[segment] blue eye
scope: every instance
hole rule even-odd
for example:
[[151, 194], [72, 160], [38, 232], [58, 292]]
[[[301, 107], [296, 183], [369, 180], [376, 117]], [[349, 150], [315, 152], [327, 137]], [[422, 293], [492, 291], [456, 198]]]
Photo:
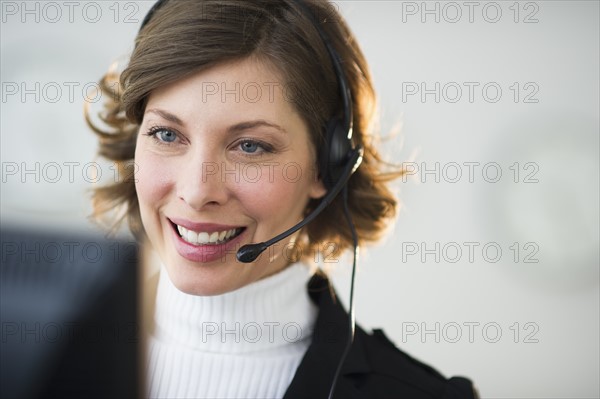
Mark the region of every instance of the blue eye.
[[253, 153], [257, 151], [259, 147], [261, 147], [259, 143], [258, 142], [250, 141], [242, 141], [244, 142], [240, 143], [241, 149], [245, 152], [249, 153]]
[[155, 133], [159, 138], [161, 141], [168, 142], [173, 142], [175, 141], [177, 137], [175, 132], [169, 130], [163, 129], [161, 129], [155, 132]]
[[175, 131], [164, 127], [157, 126], [150, 128], [146, 134], [151, 137], [159, 144], [174, 143], [178, 138], [178, 133]]

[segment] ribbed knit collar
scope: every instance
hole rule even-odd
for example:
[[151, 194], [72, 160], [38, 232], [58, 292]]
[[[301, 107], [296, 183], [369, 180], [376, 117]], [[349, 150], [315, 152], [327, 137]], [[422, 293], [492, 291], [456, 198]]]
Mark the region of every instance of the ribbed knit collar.
[[155, 319], [156, 327], [155, 336], [157, 340], [206, 352], [217, 353], [242, 354], [257, 351], [267, 352], [280, 350], [284, 347], [305, 341], [311, 338], [318, 309], [308, 296], [307, 284], [312, 274], [307, 265], [300, 263], [296, 263], [275, 274], [228, 293], [214, 296], [199, 296], [183, 293], [173, 285], [164, 266], [161, 266], [156, 298]]

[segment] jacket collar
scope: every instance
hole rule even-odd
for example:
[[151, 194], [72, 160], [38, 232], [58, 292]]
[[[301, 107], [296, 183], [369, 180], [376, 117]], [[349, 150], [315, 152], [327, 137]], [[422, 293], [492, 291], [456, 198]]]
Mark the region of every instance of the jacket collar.
[[[301, 362], [292, 381], [283, 399], [306, 397], [327, 397], [333, 380], [334, 375], [348, 340], [349, 330], [349, 315], [340, 304], [337, 296], [330, 282], [322, 271], [318, 270], [308, 283], [308, 291], [311, 298], [319, 308], [319, 313], [314, 327], [312, 342]], [[335, 397], [354, 398], [359, 398], [360, 394], [353, 384], [353, 378], [358, 374], [369, 373], [371, 370], [365, 348], [364, 331], [357, 325], [352, 346], [343, 364], [341, 373], [336, 384]]]

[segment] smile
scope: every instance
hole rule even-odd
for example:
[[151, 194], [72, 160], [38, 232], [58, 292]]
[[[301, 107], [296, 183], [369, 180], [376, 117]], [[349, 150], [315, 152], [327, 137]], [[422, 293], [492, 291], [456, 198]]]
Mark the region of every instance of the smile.
[[227, 230], [207, 232], [209, 231], [196, 231], [189, 229], [177, 224], [173, 223], [182, 239], [187, 242], [194, 245], [218, 245], [223, 244], [237, 237], [243, 230], [243, 228], [234, 228]]

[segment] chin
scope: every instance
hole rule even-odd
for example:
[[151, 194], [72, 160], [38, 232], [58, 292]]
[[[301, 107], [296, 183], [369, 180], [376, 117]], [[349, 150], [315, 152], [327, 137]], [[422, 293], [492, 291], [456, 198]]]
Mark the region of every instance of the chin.
[[180, 291], [190, 295], [203, 296], [211, 296], [223, 294], [237, 289], [246, 284], [242, 281], [238, 281], [241, 265], [238, 264], [222, 263], [211, 265], [193, 263], [184, 259], [175, 260], [170, 262], [166, 267], [167, 273], [174, 286]]

